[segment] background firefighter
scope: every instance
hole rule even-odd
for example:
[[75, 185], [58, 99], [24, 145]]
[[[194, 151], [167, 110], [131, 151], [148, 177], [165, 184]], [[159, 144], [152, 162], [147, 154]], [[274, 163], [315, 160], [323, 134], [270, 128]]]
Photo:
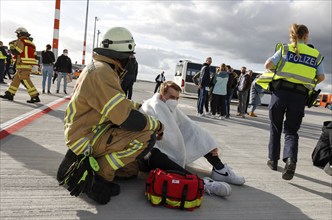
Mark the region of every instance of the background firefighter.
[[2, 98], [7, 99], [12, 101], [19, 87], [21, 82], [27, 90], [31, 98], [31, 99], [26, 101], [29, 103], [33, 103], [40, 102], [39, 95], [37, 90], [32, 82], [30, 78], [31, 71], [33, 66], [38, 64], [36, 58], [36, 51], [35, 46], [29, 33], [25, 28], [20, 27], [15, 31], [18, 39], [10, 42], [9, 45], [11, 51], [13, 55], [14, 62], [16, 63], [16, 72], [8, 89], [5, 94], [0, 96]]
[[[69, 149], [58, 170], [57, 178], [60, 184], [67, 184], [71, 194], [76, 196], [83, 192], [87, 194], [90, 198], [101, 204], [106, 204], [112, 196], [119, 194], [120, 186], [112, 182], [115, 176], [128, 178], [138, 175], [138, 165], [136, 160], [144, 156], [153, 146], [156, 140], [162, 138], [163, 128], [162, 123], [154, 118], [139, 112], [139, 104], [127, 99], [121, 88], [121, 81], [124, 77], [123, 68], [128, 61], [129, 56], [134, 53], [135, 43], [131, 33], [127, 29], [120, 27], [115, 27], [106, 32], [100, 47], [94, 49], [93, 61], [83, 70], [75, 86], [72, 98], [67, 107], [65, 115], [64, 124], [66, 143]], [[92, 145], [92, 155], [98, 163], [99, 169], [92, 171], [94, 166], [85, 162], [84, 154], [88, 149]], [[88, 173], [88, 176], [78, 176], [82, 173]], [[77, 163], [77, 159], [83, 162]], [[77, 171], [71, 171], [77, 167]], [[72, 176], [67, 174], [72, 172]], [[89, 180], [94, 177], [94, 181]]]

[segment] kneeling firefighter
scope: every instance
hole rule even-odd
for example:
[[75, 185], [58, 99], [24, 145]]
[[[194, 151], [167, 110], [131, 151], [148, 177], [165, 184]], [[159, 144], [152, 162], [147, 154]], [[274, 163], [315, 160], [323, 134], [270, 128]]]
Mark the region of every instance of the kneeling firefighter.
[[134, 53], [135, 43], [131, 33], [126, 28], [117, 27], [109, 29], [104, 36], [100, 47], [94, 49], [93, 60], [82, 72], [75, 86], [73, 94], [65, 113], [64, 124], [66, 143], [69, 149], [58, 169], [57, 179], [61, 185], [67, 185], [71, 195], [77, 196], [81, 193], [85, 193], [92, 199], [101, 204], [109, 203], [111, 197], [120, 194], [120, 186], [112, 182], [115, 176], [127, 178], [137, 176], [138, 172], [137, 160], [145, 156], [154, 145], [156, 140], [162, 138], [164, 127], [161, 122], [138, 111], [140, 104], [127, 99], [121, 88], [121, 81], [125, 74], [123, 68], [129, 60], [129, 56]]

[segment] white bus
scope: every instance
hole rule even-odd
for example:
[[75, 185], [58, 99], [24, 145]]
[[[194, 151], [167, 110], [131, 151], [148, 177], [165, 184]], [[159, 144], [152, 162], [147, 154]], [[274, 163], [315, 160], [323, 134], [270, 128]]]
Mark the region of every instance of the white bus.
[[[176, 64], [175, 71], [174, 82], [180, 86], [182, 90], [182, 92], [186, 94], [191, 95], [197, 96], [198, 88], [194, 83], [192, 79], [195, 74], [199, 71], [200, 71], [202, 67], [202, 63], [196, 63], [192, 62], [189, 60], [181, 60]], [[271, 92], [267, 91], [263, 91], [265, 92], [261, 98], [261, 104], [264, 105], [268, 105], [270, 101], [271, 96]], [[216, 73], [216, 66], [210, 66], [211, 76]], [[233, 99], [237, 99], [237, 95], [235, 92], [233, 95]], [[233, 69], [239, 76], [240, 72], [241, 71]], [[254, 75], [261, 74], [259, 73], [254, 73]]]
[[[174, 82], [180, 86], [182, 90], [183, 93], [194, 95], [197, 95], [197, 91], [198, 89], [196, 85], [194, 83], [192, 79], [195, 74], [200, 71], [202, 67], [202, 63], [195, 63], [188, 60], [181, 60], [176, 64], [175, 71]], [[216, 73], [216, 67], [214, 66], [210, 66], [211, 76]]]

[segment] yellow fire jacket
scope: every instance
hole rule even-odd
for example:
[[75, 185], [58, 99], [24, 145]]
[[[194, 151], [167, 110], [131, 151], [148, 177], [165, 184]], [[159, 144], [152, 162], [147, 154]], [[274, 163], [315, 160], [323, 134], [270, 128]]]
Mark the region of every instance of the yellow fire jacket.
[[[102, 134], [106, 133], [112, 125], [120, 126], [131, 117], [131, 113], [136, 110], [136, 104], [127, 99], [121, 88], [120, 80], [119, 76], [122, 69], [117, 61], [111, 59], [100, 55], [94, 55], [94, 59], [82, 72], [75, 86], [72, 98], [67, 107], [65, 114], [64, 125], [66, 144], [76, 155], [80, 154], [86, 150], [89, 143], [93, 146]], [[141, 128], [140, 131], [152, 131], [151, 134], [155, 131], [162, 129], [160, 122], [151, 116], [145, 115], [137, 111], [136, 114], [140, 114], [147, 119], [139, 123]]]
[[10, 48], [13, 52], [14, 54], [13, 59], [16, 63], [16, 68], [19, 69], [31, 69], [33, 65], [37, 65], [38, 63], [36, 59], [36, 52], [34, 43], [26, 37], [20, 37], [20, 38], [16, 40], [9, 43]]

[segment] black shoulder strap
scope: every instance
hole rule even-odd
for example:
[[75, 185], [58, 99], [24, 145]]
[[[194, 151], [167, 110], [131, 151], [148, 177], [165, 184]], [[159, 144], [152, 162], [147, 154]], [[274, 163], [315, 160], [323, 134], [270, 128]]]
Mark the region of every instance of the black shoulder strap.
[[166, 204], [167, 192], [167, 188], [168, 182], [166, 179], [163, 183], [162, 190], [162, 199], [161, 204]]
[[182, 211], [185, 207], [184, 208], [185, 204], [185, 203], [188, 192], [188, 186], [189, 185], [185, 184], [182, 191], [181, 201], [180, 208]]

